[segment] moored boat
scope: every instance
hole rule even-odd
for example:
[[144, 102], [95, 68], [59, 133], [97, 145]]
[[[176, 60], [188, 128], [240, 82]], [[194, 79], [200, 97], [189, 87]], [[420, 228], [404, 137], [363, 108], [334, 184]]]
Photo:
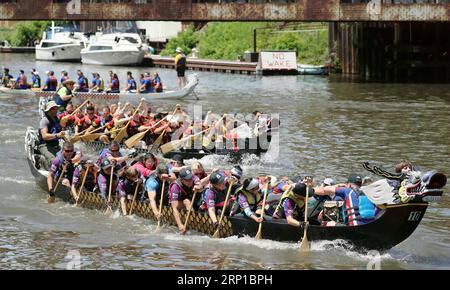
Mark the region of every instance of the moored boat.
[[329, 73], [329, 67], [324, 65], [320, 65], [318, 66], [314, 65], [299, 64], [297, 67], [298, 74], [303, 75], [328, 75]]
[[[437, 173], [426, 180], [422, 179], [419, 189], [415, 194], [415, 198], [408, 203], [398, 204], [390, 204], [381, 206], [375, 220], [366, 224], [355, 226], [325, 226], [317, 225], [311, 220], [307, 230], [309, 241], [328, 240], [342, 240], [350, 242], [357, 250], [386, 250], [395, 246], [409, 237], [420, 223], [428, 206], [427, 198], [429, 194], [435, 197], [443, 195], [442, 189], [446, 182], [445, 175]], [[268, 218], [262, 225], [262, 238], [288, 242], [299, 242], [303, 235], [303, 223], [299, 228], [288, 225], [285, 220], [272, 220]], [[37, 139], [35, 130], [28, 128], [25, 139], [25, 146], [29, 167], [39, 186], [46, 191], [47, 187], [46, 183], [48, 172], [40, 168], [37, 157], [40, 153], [36, 143]], [[240, 236], [245, 235], [254, 236], [258, 229], [258, 224], [244, 216], [232, 216], [223, 218], [219, 233], [221, 237], [228, 237], [234, 235]], [[188, 228], [208, 235], [213, 235], [215, 229], [210, 218], [204, 214], [194, 212], [189, 219]], [[82, 190], [78, 203], [84, 207], [102, 210], [106, 208], [106, 204], [99, 194]], [[133, 213], [145, 219], [156, 220], [148, 203], [137, 201]], [[165, 205], [162, 212], [162, 222], [169, 225], [175, 225], [171, 207]], [[64, 201], [73, 202], [69, 189], [62, 186], [55, 192], [56, 196]], [[118, 209], [118, 200], [114, 199], [112, 206]], [[186, 212], [182, 212], [182, 220], [185, 220]], [[131, 207], [131, 202], [127, 202], [127, 206]]]

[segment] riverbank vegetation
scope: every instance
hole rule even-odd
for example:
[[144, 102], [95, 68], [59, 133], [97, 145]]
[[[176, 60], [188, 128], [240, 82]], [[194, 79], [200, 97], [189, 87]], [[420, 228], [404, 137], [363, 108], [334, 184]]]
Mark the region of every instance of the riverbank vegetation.
[[297, 51], [297, 59], [299, 63], [312, 64], [325, 64], [328, 60], [328, 25], [319, 23], [297, 23], [293, 24], [262, 22], [236, 22], [216, 23], [212, 22], [197, 31], [190, 27], [168, 42], [166, 49], [161, 52], [162, 55], [174, 55], [175, 49], [179, 46], [183, 48], [185, 52], [189, 52], [195, 47], [198, 51], [198, 57], [202, 58], [211, 59], [237, 60], [243, 59], [245, 51], [253, 51], [253, 41], [254, 29], [256, 29], [256, 49], [258, 52], [262, 50], [293, 50]]
[[51, 26], [51, 21], [25, 21], [18, 23], [15, 27], [9, 28], [0, 28], [0, 41], [7, 40], [11, 46], [15, 47], [28, 46], [34, 46], [35, 41], [42, 38], [42, 34], [45, 30]]

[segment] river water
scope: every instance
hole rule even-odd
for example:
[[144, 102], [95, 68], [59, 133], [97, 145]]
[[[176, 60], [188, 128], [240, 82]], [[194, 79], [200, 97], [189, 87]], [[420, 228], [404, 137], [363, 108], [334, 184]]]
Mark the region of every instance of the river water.
[[[275, 242], [266, 240], [256, 241], [251, 237], [214, 240], [195, 232], [180, 237], [175, 227], [168, 227], [154, 235], [155, 223], [135, 217], [108, 216], [100, 212], [76, 207], [60, 202], [51, 205], [47, 204], [45, 192], [36, 185], [27, 165], [24, 150], [24, 134], [27, 126], [38, 126], [37, 100], [33, 97], [0, 95], [0, 269], [65, 269], [70, 256], [78, 251], [83, 269], [366, 269], [368, 264], [377, 261], [382, 269], [450, 269], [450, 212], [449, 185], [443, 199], [430, 205], [420, 225], [408, 239], [377, 258], [374, 253], [362, 254], [347, 250], [337, 242], [312, 242], [312, 253], [307, 258], [298, 256], [299, 244]], [[202, 105], [205, 112], [209, 110], [220, 113], [249, 113], [255, 110], [280, 115], [281, 125], [278, 155], [274, 154], [260, 158], [249, 156], [242, 161], [245, 175], [260, 174], [287, 175], [312, 174], [318, 181], [329, 176], [343, 182], [352, 171], [366, 174], [360, 164], [364, 160], [391, 169], [398, 160], [407, 158], [424, 170], [436, 169], [450, 176], [450, 84], [391, 84], [350, 82], [334, 78], [303, 76], [266, 77], [199, 72], [200, 83], [196, 90], [200, 101], [186, 100], [180, 102], [186, 109], [194, 105]], [[86, 72], [99, 71], [105, 79], [110, 68], [77, 64], [55, 64], [35, 61], [32, 54], [0, 54], [0, 66], [8, 66], [15, 77], [21, 68], [27, 72], [35, 67], [43, 77], [46, 70], [53, 69], [58, 73], [64, 67], [72, 77], [79, 66]], [[207, 168], [231, 166], [225, 159], [210, 156], [201, 160]], [[158, 69], [165, 86], [175, 87], [176, 77], [173, 70]], [[173, 108], [174, 101], [155, 101], [152, 105], [156, 107]], [[149, 69], [141, 68], [129, 68], [136, 75]], [[123, 82], [127, 68], [117, 68]]]

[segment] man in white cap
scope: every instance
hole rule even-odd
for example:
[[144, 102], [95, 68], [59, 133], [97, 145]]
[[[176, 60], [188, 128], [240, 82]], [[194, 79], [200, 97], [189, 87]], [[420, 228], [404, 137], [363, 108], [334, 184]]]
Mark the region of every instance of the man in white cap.
[[58, 105], [53, 101], [49, 101], [46, 105], [45, 112], [45, 116], [41, 120], [39, 126], [39, 136], [40, 144], [39, 148], [41, 153], [47, 160], [47, 162], [43, 162], [45, 167], [47, 167], [49, 162], [53, 161], [59, 149], [59, 139], [64, 137], [65, 133], [62, 129], [58, 117], [57, 119]]
[[175, 59], [175, 68], [177, 72], [178, 80], [178, 86], [181, 90], [186, 84], [185, 72], [186, 68], [186, 56], [185, 56], [181, 47], [177, 47], [176, 52], [177, 53]]

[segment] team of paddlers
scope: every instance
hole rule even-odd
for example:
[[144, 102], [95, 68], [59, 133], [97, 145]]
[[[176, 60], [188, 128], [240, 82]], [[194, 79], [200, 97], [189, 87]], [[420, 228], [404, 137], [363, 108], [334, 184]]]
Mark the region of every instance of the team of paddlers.
[[[31, 89], [52, 92], [56, 92], [63, 87], [68, 87], [67, 85], [71, 82], [70, 90], [74, 92], [109, 93], [121, 93], [121, 88], [119, 78], [117, 74], [112, 71], [107, 72], [109, 79], [107, 84], [98, 72], [92, 72], [92, 78], [90, 82], [79, 68], [76, 72], [76, 81], [70, 79], [67, 70], [61, 70], [61, 76], [59, 82], [53, 70], [45, 71], [46, 79], [42, 82], [39, 72], [35, 69], [31, 69], [31, 83], [28, 79], [24, 70], [19, 70], [18, 76], [15, 79], [10, 73], [9, 68], [3, 68], [3, 72], [0, 76], [0, 82], [3, 86], [12, 89], [21, 90]], [[163, 92], [163, 84], [158, 73], [154, 71], [153, 76], [148, 72], [141, 74], [138, 83], [134, 78], [132, 72], [127, 71], [127, 82], [122, 91], [124, 93], [156, 93]]]
[[[131, 198], [150, 203], [152, 211], [157, 218], [161, 218], [157, 205], [162, 197], [164, 204], [171, 206], [180, 233], [184, 234], [186, 229], [180, 218], [180, 210], [187, 209], [192, 206], [193, 210], [206, 212], [216, 226], [220, 226], [218, 216], [223, 210], [226, 215], [243, 215], [251, 219], [256, 223], [262, 223], [265, 215], [275, 219], [285, 219], [289, 225], [300, 227], [304, 212], [307, 196], [319, 203], [323, 199], [334, 201], [337, 206], [333, 208], [321, 207], [315, 219], [324, 226], [354, 226], [366, 223], [375, 219], [379, 210], [365, 195], [361, 188], [366, 179], [357, 174], [351, 174], [346, 183], [336, 185], [333, 179], [328, 178], [319, 186], [315, 186], [313, 178], [261, 176], [243, 178], [244, 172], [240, 166], [224, 169], [216, 168], [207, 173], [198, 160], [189, 166], [185, 165], [182, 155], [174, 155], [168, 164], [163, 165], [154, 153], [163, 144], [183, 140], [183, 144], [190, 143], [190, 147], [199, 136], [203, 146], [234, 137], [228, 126], [232, 128], [235, 122], [224, 115], [218, 120], [209, 120], [210, 112], [203, 119], [191, 120], [178, 104], [172, 113], [166, 112], [152, 113], [150, 108], [141, 100], [136, 109], [126, 103], [122, 108], [119, 103], [100, 108], [87, 101], [76, 108], [72, 107], [70, 94], [55, 94], [55, 100], [46, 103], [44, 116], [40, 123], [39, 130], [41, 165], [50, 172], [47, 179], [50, 201], [54, 198], [56, 184], [69, 187], [75, 200], [79, 198], [78, 193], [82, 186], [84, 190], [96, 192], [108, 203], [113, 195], [120, 199], [121, 214], [128, 215], [126, 204]], [[73, 145], [78, 141], [92, 141], [97, 139], [109, 145], [100, 152], [99, 156], [89, 158]], [[256, 133], [269, 127], [270, 119], [254, 111], [255, 125], [252, 131]], [[120, 146], [128, 135], [124, 144], [129, 148], [152, 148], [140, 156], [135, 150], [126, 156]], [[412, 167], [409, 162], [403, 161], [399, 166], [400, 173], [410, 171]], [[173, 135], [181, 128], [182, 133], [177, 138]], [[314, 215], [314, 205], [307, 215]], [[60, 148], [60, 139], [66, 139]], [[182, 127], [184, 123], [189, 123], [187, 127]], [[68, 131], [75, 133], [69, 137]]]

